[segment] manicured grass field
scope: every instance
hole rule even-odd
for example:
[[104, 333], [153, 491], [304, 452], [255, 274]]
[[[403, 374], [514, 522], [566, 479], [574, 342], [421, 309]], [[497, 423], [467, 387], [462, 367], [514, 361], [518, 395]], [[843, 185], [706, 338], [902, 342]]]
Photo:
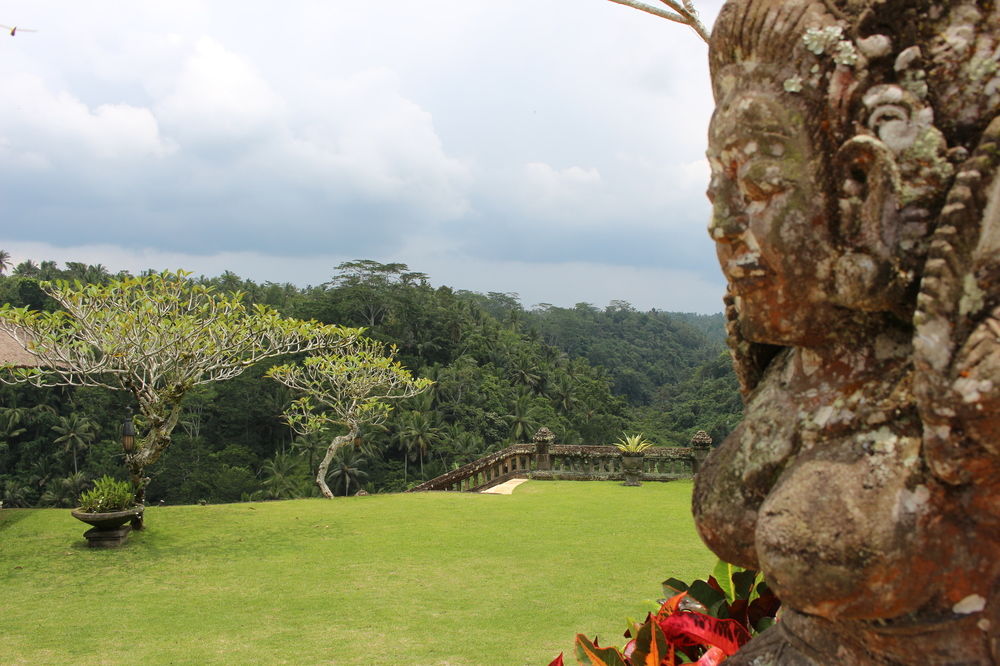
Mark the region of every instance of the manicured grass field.
[[146, 532], [133, 534], [122, 550], [90, 550], [81, 533], [87, 528], [63, 510], [0, 510], [0, 664], [250, 664], [255, 663], [544, 665], [562, 650], [570, 656], [577, 631], [620, 645], [625, 616], [641, 617], [660, 594], [659, 581], [669, 576], [692, 578], [708, 574], [715, 560], [697, 538], [689, 512], [691, 482], [651, 483], [632, 489], [613, 482], [532, 482], [521, 485], [511, 496], [431, 493], [225, 505], [149, 508]]

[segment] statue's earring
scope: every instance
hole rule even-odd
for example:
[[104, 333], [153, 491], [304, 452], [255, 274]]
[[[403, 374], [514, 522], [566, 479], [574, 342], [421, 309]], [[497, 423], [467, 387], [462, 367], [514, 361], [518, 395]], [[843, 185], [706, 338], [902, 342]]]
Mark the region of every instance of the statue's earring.
[[904, 293], [908, 285], [904, 275], [899, 269], [899, 203], [900, 175], [893, 152], [878, 138], [860, 134], [843, 144], [834, 158], [833, 172], [838, 184], [838, 223], [835, 233], [843, 252], [834, 266], [835, 302], [850, 309], [878, 312], [891, 311], [906, 317]]

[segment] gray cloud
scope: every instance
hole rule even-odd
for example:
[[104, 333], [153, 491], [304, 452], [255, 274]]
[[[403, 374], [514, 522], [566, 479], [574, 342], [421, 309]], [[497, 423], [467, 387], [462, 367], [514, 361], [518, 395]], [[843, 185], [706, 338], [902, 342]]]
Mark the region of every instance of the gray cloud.
[[[496, 3], [431, 0], [418, 6], [290, 0], [272, 17], [230, 0], [182, 0], [167, 7], [129, 5], [112, 16], [50, 0], [16, 0], [4, 6], [4, 22], [36, 25], [40, 32], [0, 41], [0, 74], [6, 85], [0, 101], [0, 196], [5, 204], [0, 242], [11, 248], [72, 248], [123, 261], [186, 259], [193, 262], [272, 258], [275, 266], [311, 265], [310, 281], [324, 262], [359, 257], [405, 261], [421, 271], [444, 265], [455, 287], [467, 287], [485, 274], [475, 266], [494, 266], [496, 280], [514, 282], [503, 265], [542, 277], [553, 294], [591, 288], [598, 303], [609, 285], [638, 289], [607, 277], [623, 267], [636, 267], [647, 278], [668, 270], [718, 290], [712, 248], [705, 235], [703, 139], [710, 109], [704, 45], [683, 28], [600, 0]], [[702, 1], [704, 15], [713, 15], [721, 0]], [[482, 289], [515, 292], [504, 283]], [[668, 293], [657, 307], [670, 308]]]

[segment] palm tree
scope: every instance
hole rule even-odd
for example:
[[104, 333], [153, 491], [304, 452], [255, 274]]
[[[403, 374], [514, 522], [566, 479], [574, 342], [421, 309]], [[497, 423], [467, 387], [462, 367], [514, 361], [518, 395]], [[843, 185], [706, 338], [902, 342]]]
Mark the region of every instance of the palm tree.
[[25, 433], [26, 429], [22, 427], [24, 408], [5, 408], [0, 411], [0, 442], [6, 442], [16, 438]]
[[311, 433], [307, 435], [298, 435], [291, 444], [291, 448], [300, 456], [306, 456], [309, 470], [315, 470], [317, 457], [321, 458], [328, 444], [323, 438], [324, 433]]
[[55, 480], [50, 483], [41, 497], [40, 502], [44, 505], [62, 507], [71, 507], [77, 505], [77, 500], [87, 483], [87, 480], [83, 473], [76, 472], [69, 476]]
[[576, 395], [576, 391], [573, 380], [567, 375], [560, 375], [551, 391], [551, 396], [558, 411], [564, 414], [568, 414], [576, 405], [578, 401]]
[[31, 490], [29, 485], [15, 478], [10, 478], [5, 481], [0, 492], [0, 505], [9, 507], [24, 507], [29, 505], [29, 497]]
[[342, 481], [345, 496], [349, 495], [349, 489], [352, 482], [360, 488], [360, 480], [368, 477], [367, 472], [361, 469], [365, 462], [365, 458], [352, 447], [342, 447], [335, 455], [329, 476], [330, 482], [335, 490]]
[[81, 417], [76, 412], [67, 417], [60, 417], [58, 424], [52, 426], [52, 430], [60, 435], [54, 441], [54, 443], [63, 445], [63, 453], [72, 451], [75, 475], [78, 471], [77, 458], [78, 451], [89, 447], [96, 435], [96, 425], [86, 417]]
[[263, 485], [268, 498], [273, 499], [289, 499], [298, 497], [302, 495], [303, 479], [307, 478], [308, 472], [301, 468], [300, 459], [295, 458], [292, 453], [284, 450], [275, 453], [274, 457], [265, 461], [261, 468], [263, 476]]
[[0, 275], [3, 275], [8, 269], [12, 267], [11, 256], [7, 251], [0, 249]]
[[516, 382], [534, 391], [539, 392], [539, 389], [543, 383], [543, 379], [541, 371], [538, 365], [534, 360], [524, 356], [520, 356], [512, 360], [510, 367], [511, 375]]
[[527, 393], [522, 393], [515, 400], [511, 407], [511, 413], [505, 417], [511, 426], [511, 435], [514, 442], [528, 442], [538, 426], [537, 411], [534, 405], [532, 396]]
[[29, 259], [19, 264], [14, 268], [13, 273], [15, 275], [25, 277], [36, 277], [39, 273], [39, 266]]
[[38, 276], [40, 279], [49, 280], [59, 279], [63, 274], [55, 261], [47, 260], [41, 262], [38, 272]]
[[[434, 426], [432, 420], [426, 412], [410, 411], [406, 415], [403, 425], [401, 437], [405, 443], [407, 454], [415, 450], [419, 457], [420, 463], [421, 477], [423, 477], [424, 465], [424, 457], [432, 445], [440, 441], [440, 430]], [[406, 476], [404, 460], [404, 481]]]
[[452, 447], [455, 456], [454, 461], [454, 465], [459, 466], [474, 461], [483, 454], [485, 447], [483, 439], [479, 436], [464, 430], [452, 440]]

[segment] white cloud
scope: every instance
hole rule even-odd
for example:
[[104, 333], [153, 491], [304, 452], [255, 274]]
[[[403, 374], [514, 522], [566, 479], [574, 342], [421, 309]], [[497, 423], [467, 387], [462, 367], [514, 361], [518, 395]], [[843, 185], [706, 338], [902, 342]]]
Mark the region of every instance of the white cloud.
[[543, 162], [530, 162], [523, 167], [517, 193], [517, 202], [524, 216], [529, 219], [544, 218], [553, 221], [572, 221], [577, 224], [594, 216], [603, 205], [605, 196], [600, 172], [594, 167], [573, 166], [562, 169], [557, 169]]
[[461, 161], [446, 154], [430, 114], [400, 92], [398, 76], [386, 67], [361, 71], [345, 79], [314, 80], [309, 82], [311, 105], [298, 107], [291, 135], [286, 167], [309, 179], [308, 172], [338, 188], [348, 185], [364, 195], [423, 206], [434, 217], [449, 219], [462, 214], [468, 207], [464, 188], [469, 178], [469, 168]]
[[175, 80], [169, 93], [155, 104], [156, 114], [170, 130], [185, 141], [213, 143], [217, 141], [243, 142], [256, 139], [262, 133], [275, 130], [284, 104], [249, 63], [210, 38], [204, 37], [198, 41]]
[[162, 136], [156, 119], [148, 109], [122, 104], [103, 104], [92, 109], [68, 91], [50, 89], [44, 81], [34, 75], [12, 73], [4, 78], [5, 93], [0, 99], [0, 138], [4, 157], [20, 165], [39, 167], [57, 164], [72, 165], [88, 170], [93, 168], [93, 161], [131, 161], [162, 158], [174, 151], [174, 145]]

